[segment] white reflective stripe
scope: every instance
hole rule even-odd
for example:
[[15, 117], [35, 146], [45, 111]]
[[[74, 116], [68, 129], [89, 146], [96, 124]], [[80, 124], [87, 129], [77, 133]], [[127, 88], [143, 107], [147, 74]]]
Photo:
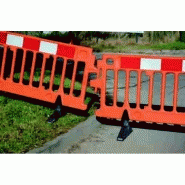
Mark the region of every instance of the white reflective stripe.
[[7, 37], [6, 44], [14, 46], [21, 47], [23, 46], [23, 37], [19, 36], [12, 35], [8, 34]]
[[161, 70], [161, 59], [149, 59], [141, 58], [141, 60], [140, 69], [149, 70]]
[[40, 47], [39, 51], [48, 53], [52, 54], [56, 54], [57, 52], [58, 44], [48, 43], [50, 42], [41, 41], [40, 46]]
[[182, 72], [185, 72], [185, 60], [183, 60], [182, 65]]

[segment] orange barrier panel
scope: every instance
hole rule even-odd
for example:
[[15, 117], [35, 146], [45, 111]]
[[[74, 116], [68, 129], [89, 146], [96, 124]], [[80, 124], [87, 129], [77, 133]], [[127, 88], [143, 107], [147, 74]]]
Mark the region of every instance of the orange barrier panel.
[[130, 120], [138, 121], [153, 122], [185, 125], [185, 112], [183, 102], [185, 102], [184, 94], [185, 80], [183, 77], [185, 77], [185, 58], [181, 57], [158, 56], [136, 55], [126, 55], [104, 54], [97, 64], [98, 70], [98, 77], [90, 82], [93, 87], [100, 90], [100, 107], [96, 112], [96, 116], [114, 119], [121, 119], [125, 111], [127, 111]]
[[[79, 109], [84, 110], [88, 107], [84, 102], [89, 73], [96, 72], [96, 68], [94, 67], [95, 57], [92, 53], [92, 49], [84, 47], [41, 39], [39, 38], [10, 32], [0, 31], [0, 90], [45, 101], [48, 102], [54, 103], [59, 95], [60, 97], [61, 95], [62, 105]], [[75, 93], [75, 83], [77, 82], [79, 75], [79, 71], [82, 73], [81, 82], [82, 83], [80, 92]], [[71, 88], [65, 88], [66, 84]]]

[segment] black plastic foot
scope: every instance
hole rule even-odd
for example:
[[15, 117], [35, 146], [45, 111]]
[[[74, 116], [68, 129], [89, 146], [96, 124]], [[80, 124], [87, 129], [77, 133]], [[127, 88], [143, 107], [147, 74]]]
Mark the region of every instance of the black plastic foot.
[[132, 130], [132, 129], [129, 124], [129, 120], [124, 120], [123, 125], [124, 126], [122, 126], [117, 138], [117, 141], [123, 141], [131, 134]]
[[61, 117], [62, 113], [62, 107], [59, 105], [58, 104], [53, 114], [49, 117], [47, 121], [49, 121], [47, 122], [51, 124], [55, 122]]

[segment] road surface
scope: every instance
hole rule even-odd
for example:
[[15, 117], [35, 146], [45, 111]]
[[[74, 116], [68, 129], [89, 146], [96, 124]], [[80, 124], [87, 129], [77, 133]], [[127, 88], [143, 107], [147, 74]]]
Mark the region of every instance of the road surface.
[[[145, 153], [149, 154], [154, 153], [185, 153], [185, 128], [173, 128], [174, 126], [153, 125], [149, 125], [144, 123], [135, 123], [131, 122], [132, 130], [131, 134], [123, 141], [117, 141], [117, 137], [119, 132], [121, 128], [120, 126], [114, 126], [110, 125], [110, 121], [103, 120], [105, 124], [101, 124], [101, 125], [97, 132], [93, 132], [87, 137], [75, 144], [69, 149], [68, 149], [67, 153], [79, 153], [84, 154], [99, 153], [103, 154], [108, 153], [131, 153], [136, 154], [141, 153]], [[95, 117], [93, 121], [97, 121]], [[113, 125], [115, 121], [112, 121]], [[176, 130], [176, 132], [173, 131]]]
[[[121, 122], [113, 120], [101, 119], [102, 124], [96, 133], [92, 133], [88, 138], [84, 138], [82, 142], [78, 142], [67, 152], [72, 153], [185, 153], [185, 127], [175, 126], [171, 126], [164, 124], [161, 125], [144, 123], [130, 122], [132, 129], [131, 134], [123, 141], [117, 141], [117, 137], [120, 131], [121, 127]], [[173, 95], [174, 77], [172, 74], [168, 74], [166, 80], [166, 91], [165, 106], [173, 106]], [[160, 100], [161, 76], [158, 72], [154, 77], [153, 104], [156, 105], [160, 105]], [[149, 100], [145, 97], [148, 97], [149, 83], [149, 79], [144, 73], [142, 77], [141, 102], [143, 104], [147, 104]], [[179, 79], [179, 90], [178, 103], [177, 103], [179, 107], [185, 107], [185, 100], [184, 96], [185, 92], [185, 75], [182, 75]], [[137, 73], [132, 73], [130, 80], [130, 103], [136, 103], [137, 77]], [[118, 91], [119, 94], [118, 99], [119, 103], [124, 99], [125, 85], [125, 74], [121, 73], [119, 78]], [[113, 95], [113, 91], [114, 83], [113, 75], [114, 77], [113, 71], [109, 71], [107, 74], [107, 92], [110, 99]], [[98, 122], [95, 118], [93, 122]]]
[[[128, 137], [122, 141], [117, 141], [117, 138], [120, 131], [122, 123], [119, 121], [114, 120], [102, 119], [97, 120], [95, 115], [87, 120], [83, 123], [74, 128], [70, 131], [66, 135], [62, 136], [39, 150], [34, 150], [30, 153], [88, 153], [86, 154], [93, 153], [185, 153], [185, 127], [162, 124], [163, 125], [144, 123], [130, 122], [130, 124], [132, 131]], [[169, 74], [166, 81], [166, 92], [165, 105], [172, 105], [174, 78], [173, 74]], [[160, 74], [156, 74], [154, 80], [154, 91], [153, 104], [158, 105], [160, 104], [160, 92], [161, 78]], [[130, 83], [130, 103], [135, 103], [136, 101], [137, 77], [136, 73], [132, 73]], [[147, 102], [149, 80], [145, 73], [142, 78], [141, 103], [146, 104]], [[185, 93], [185, 76], [181, 76], [179, 83], [179, 95], [178, 106], [185, 107], [184, 95]], [[124, 84], [125, 78], [123, 72], [120, 76], [119, 91], [118, 101], [122, 101], [124, 96]], [[113, 73], [109, 72], [107, 79], [107, 93], [111, 96], [113, 89]], [[93, 125], [96, 125], [96, 129], [94, 129]], [[101, 58], [101, 55], [98, 55], [98, 58]]]

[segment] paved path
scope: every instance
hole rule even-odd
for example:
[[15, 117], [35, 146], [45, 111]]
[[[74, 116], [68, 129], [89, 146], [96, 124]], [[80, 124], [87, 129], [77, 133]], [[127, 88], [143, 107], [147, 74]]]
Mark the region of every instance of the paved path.
[[[78, 143], [69, 151], [72, 153], [185, 153], [185, 133], [173, 132], [169, 131], [157, 130], [153, 130], [154, 128], [152, 125], [150, 128], [136, 128], [138, 123], [138, 127], [140, 127], [138, 122], [133, 128], [133, 132], [123, 141], [117, 141], [117, 137], [121, 127], [119, 126], [115, 126], [102, 124], [100, 129], [96, 133], [92, 133], [89, 137]], [[158, 129], [164, 129], [164, 126], [158, 126]], [[166, 126], [169, 130], [174, 128]], [[181, 131], [185, 129], [181, 127]], [[134, 125], [131, 123], [132, 127]], [[150, 127], [148, 126], [144, 125], [146, 127]]]
[[123, 141], [117, 141], [117, 137], [122, 126], [119, 126], [121, 123], [117, 121], [105, 120], [107, 119], [101, 120], [102, 124], [98, 121], [94, 115], [87, 120], [69, 131], [69, 132], [58, 137], [52, 141], [47, 143], [41, 148], [35, 149], [27, 153], [77, 153], [81, 154], [102, 153], [185, 153], [185, 128], [170, 126], [157, 125], [141, 123], [137, 123], [131, 122], [130, 124], [133, 130], [131, 134]]
[[[80, 124], [76, 127], [71, 130], [66, 134], [60, 136], [54, 140], [50, 142], [45, 144], [42, 148], [30, 151], [30, 153], [185, 153], [185, 127], [159, 125], [142, 123], [130, 123], [133, 130], [131, 134], [123, 141], [117, 141], [117, 137], [121, 128], [121, 122], [115, 121], [111, 121], [106, 119], [102, 119], [101, 123], [97, 121], [95, 115], [86, 121]], [[172, 105], [173, 84], [174, 78], [171, 74], [167, 77], [167, 81], [166, 96], [165, 105]], [[160, 89], [161, 79], [160, 75], [156, 75], [154, 85], [154, 99], [153, 101], [155, 105], [160, 105]], [[137, 86], [137, 81], [136, 74], [132, 74], [130, 85], [130, 90], [131, 94], [130, 98], [130, 102], [133, 103], [136, 101], [136, 96], [135, 94]], [[141, 103], [147, 103], [148, 85], [148, 79], [146, 75], [144, 75], [142, 80], [142, 84]], [[184, 76], [179, 80], [180, 91], [180, 95], [178, 103], [179, 106], [185, 107], [185, 103], [184, 99], [185, 89], [184, 84], [185, 78]], [[119, 94], [118, 101], [122, 100], [124, 96], [124, 74], [120, 75]], [[108, 87], [107, 91], [110, 95], [112, 93], [113, 81], [113, 74], [108, 74], [107, 87]], [[100, 54], [98, 57], [101, 58]]]

